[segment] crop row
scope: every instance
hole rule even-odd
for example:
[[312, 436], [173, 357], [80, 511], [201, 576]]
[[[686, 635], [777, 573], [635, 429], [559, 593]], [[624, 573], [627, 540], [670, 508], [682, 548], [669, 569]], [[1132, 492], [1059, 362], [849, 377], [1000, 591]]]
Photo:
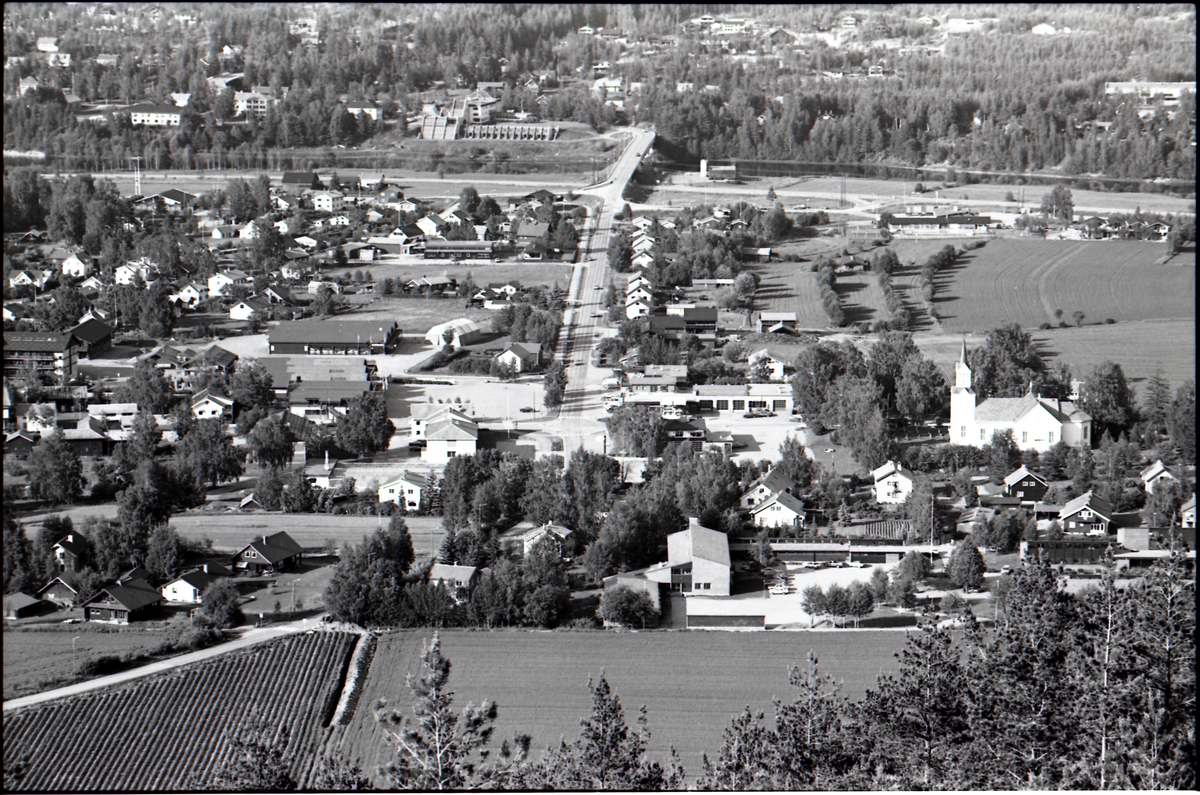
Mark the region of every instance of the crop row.
[[340, 671], [356, 640], [353, 634], [318, 632], [279, 640], [184, 667], [118, 689], [82, 695], [14, 712], [4, 718], [4, 762], [6, 769], [22, 758], [29, 764], [20, 789], [70, 791], [180, 789], [203, 785], [225, 760], [230, 734], [256, 720], [289, 736], [288, 755], [298, 768], [306, 765], [320, 731], [319, 718], [331, 699], [336, 700]]

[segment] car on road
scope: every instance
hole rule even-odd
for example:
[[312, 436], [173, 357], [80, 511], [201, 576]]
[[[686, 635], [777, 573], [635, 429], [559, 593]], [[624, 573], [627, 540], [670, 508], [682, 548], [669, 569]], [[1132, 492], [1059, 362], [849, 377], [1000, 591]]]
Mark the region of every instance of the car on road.
[[744, 414], [743, 417], [747, 419], [756, 418], [774, 417], [775, 413], [771, 411], [762, 409], [752, 409]]
[[1009, 565], [1006, 565], [1001, 568], [1000, 573], [1002, 576], [1011, 574], [1013, 568]]
[[518, 409], [522, 413], [531, 413], [535, 412], [535, 408], [529, 406], [525, 406]]
[[780, 582], [771, 586], [769, 590], [771, 594], [778, 595], [785, 595], [789, 593], [790, 589], [786, 582]]
[[824, 448], [824, 452], [826, 453], [830, 453], [831, 454], [835, 452], [833, 448]]

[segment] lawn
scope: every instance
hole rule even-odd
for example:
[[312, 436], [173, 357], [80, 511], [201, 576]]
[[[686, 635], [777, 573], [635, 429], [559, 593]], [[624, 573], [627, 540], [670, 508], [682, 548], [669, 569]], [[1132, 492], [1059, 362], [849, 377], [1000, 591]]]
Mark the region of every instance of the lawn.
[[[803, 633], [734, 632], [572, 633], [442, 631], [442, 652], [452, 663], [451, 685], [457, 710], [469, 703], [494, 700], [500, 712], [493, 746], [521, 731], [532, 735], [531, 755], [538, 760], [547, 747], [578, 736], [579, 721], [591, 714], [588, 680], [603, 673], [619, 698], [631, 725], [641, 704], [647, 706], [650, 757], [663, 760], [671, 746], [678, 751], [690, 781], [701, 773], [701, 753], [718, 754], [724, 729], [747, 706], [773, 714], [772, 698], [789, 699], [788, 666], [803, 665], [811, 648], [823, 670], [845, 683], [841, 695], [856, 700], [876, 684], [879, 673], [896, 671], [894, 653], [904, 645], [904, 633], [893, 631], [843, 631]], [[357, 711], [347, 726], [335, 728], [328, 745], [372, 772], [388, 753], [369, 707], [382, 697], [410, 715], [411, 695], [403, 683], [406, 673], [419, 674], [422, 641], [432, 636], [430, 630], [408, 630], [381, 636]]]
[[[160, 624], [154, 629], [135, 628], [123, 630], [105, 625], [59, 625], [42, 625], [35, 629], [21, 629], [5, 628], [3, 635], [3, 699], [35, 693], [46, 688], [41, 683], [66, 683], [71, 680], [74, 667], [72, 641], [76, 637], [74, 660], [81, 664], [100, 655], [119, 655], [124, 653], [149, 651], [158, 646], [166, 636]], [[68, 615], [78, 615], [81, 611], [74, 611]]]
[[755, 310], [762, 312], [796, 312], [798, 328], [828, 328], [830, 322], [823, 305], [815, 273], [810, 272], [808, 263], [782, 262], [771, 262], [753, 267], [760, 278], [760, 284], [754, 295]]
[[[452, 264], [438, 259], [416, 263], [373, 262], [357, 264], [344, 270], [345, 275], [352, 277], [356, 271], [370, 272], [376, 284], [386, 278], [392, 278], [404, 283], [414, 278], [445, 276], [461, 281], [469, 277], [482, 287], [493, 282], [519, 281], [525, 287], [536, 285], [551, 286], [557, 283], [565, 290], [569, 285], [572, 269], [572, 265], [550, 262], [527, 262], [513, 258], [496, 264], [484, 263], [462, 263]], [[326, 278], [338, 278], [344, 273], [339, 269], [323, 274]]]

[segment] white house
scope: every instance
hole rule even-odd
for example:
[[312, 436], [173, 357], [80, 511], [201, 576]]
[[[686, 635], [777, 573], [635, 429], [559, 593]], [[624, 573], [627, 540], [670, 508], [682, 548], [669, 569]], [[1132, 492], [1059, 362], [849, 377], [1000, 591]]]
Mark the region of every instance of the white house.
[[1181, 526], [1187, 528], [1194, 528], [1196, 525], [1196, 495], [1192, 494], [1188, 500], [1181, 505], [1180, 514], [1180, 518]]
[[751, 518], [755, 525], [761, 527], [802, 527], [805, 523], [806, 514], [803, 503], [799, 499], [789, 492], [783, 491], [774, 494], [750, 509]]
[[1143, 483], [1144, 490], [1149, 494], [1153, 494], [1157, 486], [1166, 481], [1172, 480], [1179, 481], [1173, 470], [1165, 465], [1160, 458], [1152, 464], [1141, 471], [1140, 476]]
[[161, 587], [161, 593], [168, 602], [177, 603], [199, 603], [205, 589], [214, 582], [222, 579], [221, 572], [228, 576], [228, 572], [224, 567], [208, 564], [185, 573]]
[[423, 493], [434, 487], [431, 478], [406, 470], [400, 476], [380, 485], [378, 492], [378, 502], [390, 502], [403, 506], [409, 510], [416, 510], [420, 508]]
[[265, 314], [269, 309], [270, 304], [267, 300], [254, 297], [250, 297], [237, 302], [229, 311], [230, 318], [234, 320], [245, 321], [249, 320], [255, 313]]
[[522, 542], [523, 556], [527, 557], [538, 542], [545, 538], [550, 537], [557, 547], [560, 557], [568, 557], [574, 554], [574, 535], [572, 529], [551, 522], [544, 525], [535, 527], [526, 531], [522, 536]]
[[193, 309], [207, 297], [207, 288], [196, 284], [193, 282], [187, 282], [174, 293], [168, 296], [168, 300], [176, 301], [188, 307]]
[[260, 233], [259, 225], [260, 221], [252, 221], [241, 226], [238, 230], [238, 237], [241, 239], [252, 240], [258, 238]]
[[81, 258], [74, 253], [61, 263], [61, 269], [64, 275], [80, 278], [87, 276], [92, 272], [94, 266], [91, 257]]
[[951, 390], [950, 443], [980, 447], [989, 444], [995, 431], [1011, 431], [1014, 442], [1021, 449], [1035, 449], [1043, 453], [1059, 441], [1076, 448], [1091, 445], [1091, 417], [1071, 401], [1042, 398], [1030, 392], [1020, 398], [988, 398], [978, 402], [972, 387], [972, 372], [966, 361], [965, 343], [955, 369], [955, 383]]
[[796, 485], [784, 475], [780, 467], [776, 466], [762, 476], [750, 483], [746, 491], [741, 497], [739, 502], [743, 507], [750, 509], [768, 499], [775, 494], [780, 492], [789, 491]]
[[889, 461], [872, 472], [874, 483], [874, 494], [877, 502], [887, 504], [900, 504], [906, 501], [913, 488], [915, 481], [913, 473], [900, 466], [893, 461]]
[[654, 261], [654, 256], [647, 251], [639, 253], [631, 259], [632, 266], [640, 270], [649, 267]]
[[208, 389], [204, 389], [194, 395], [191, 402], [192, 412], [198, 419], [217, 418], [231, 419], [233, 414], [233, 407], [234, 401], [223, 396], [210, 393]]
[[786, 362], [771, 353], [768, 348], [762, 348], [749, 354], [747, 361], [752, 370], [762, 365], [766, 367], [771, 381], [782, 381], [785, 376]]
[[242, 285], [249, 286], [253, 283], [248, 274], [240, 270], [232, 269], [227, 271], [219, 272], [210, 277], [207, 283], [209, 295], [215, 297], [226, 295], [228, 290], [235, 285]]
[[410, 406], [409, 429], [411, 440], [418, 441], [425, 439], [425, 429], [430, 421], [438, 419], [444, 414], [454, 416], [463, 421], [471, 422], [471, 404], [467, 403], [445, 404], [417, 403]]
[[152, 265], [145, 257], [140, 259], [123, 264], [117, 267], [114, 271], [114, 280], [117, 285], [126, 285], [133, 284], [138, 277], [147, 282], [151, 269]]
[[479, 431], [478, 425], [473, 421], [449, 414], [432, 419], [427, 423], [424, 433], [427, 445], [422, 452], [422, 459], [433, 464], [444, 464], [457, 455], [472, 455], [476, 454]]
[[323, 191], [312, 196], [313, 208], [318, 211], [334, 213], [339, 212], [345, 208], [345, 195], [336, 191]]
[[650, 304], [643, 300], [638, 300], [627, 304], [626, 311], [626, 315], [627, 319], [631, 319], [649, 314], [651, 310]]
[[496, 360], [503, 364], [511, 367], [518, 373], [536, 369], [541, 364], [541, 345], [537, 343], [527, 343], [513, 342], [504, 351], [496, 356]]

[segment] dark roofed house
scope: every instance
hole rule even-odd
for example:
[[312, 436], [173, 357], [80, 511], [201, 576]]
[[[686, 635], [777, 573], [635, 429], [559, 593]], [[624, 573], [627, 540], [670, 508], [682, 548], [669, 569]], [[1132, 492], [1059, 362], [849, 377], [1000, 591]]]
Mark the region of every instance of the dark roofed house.
[[112, 346], [114, 329], [106, 323], [96, 319], [89, 319], [71, 329], [69, 333], [78, 342], [78, 355], [85, 358], [89, 358], [109, 350]]
[[124, 582], [107, 586], [87, 601], [83, 607], [85, 620], [111, 621], [126, 624], [145, 617], [153, 607], [164, 601], [162, 594], [142, 579], [131, 579]]
[[256, 575], [266, 571], [281, 571], [299, 563], [302, 557], [302, 548], [285, 531], [268, 536], [262, 536], [244, 547], [232, 558], [232, 568], [236, 571], [244, 571]]
[[38, 614], [47, 607], [45, 600], [23, 593], [6, 594], [3, 599], [4, 619], [16, 620]]
[[286, 188], [290, 187], [294, 188], [319, 190], [323, 187], [321, 182], [316, 174], [311, 172], [285, 172], [282, 178], [282, 185]]
[[54, 558], [59, 570], [74, 573], [80, 572], [84, 567], [91, 553], [91, 544], [86, 538], [75, 533], [70, 533], [52, 546]]

